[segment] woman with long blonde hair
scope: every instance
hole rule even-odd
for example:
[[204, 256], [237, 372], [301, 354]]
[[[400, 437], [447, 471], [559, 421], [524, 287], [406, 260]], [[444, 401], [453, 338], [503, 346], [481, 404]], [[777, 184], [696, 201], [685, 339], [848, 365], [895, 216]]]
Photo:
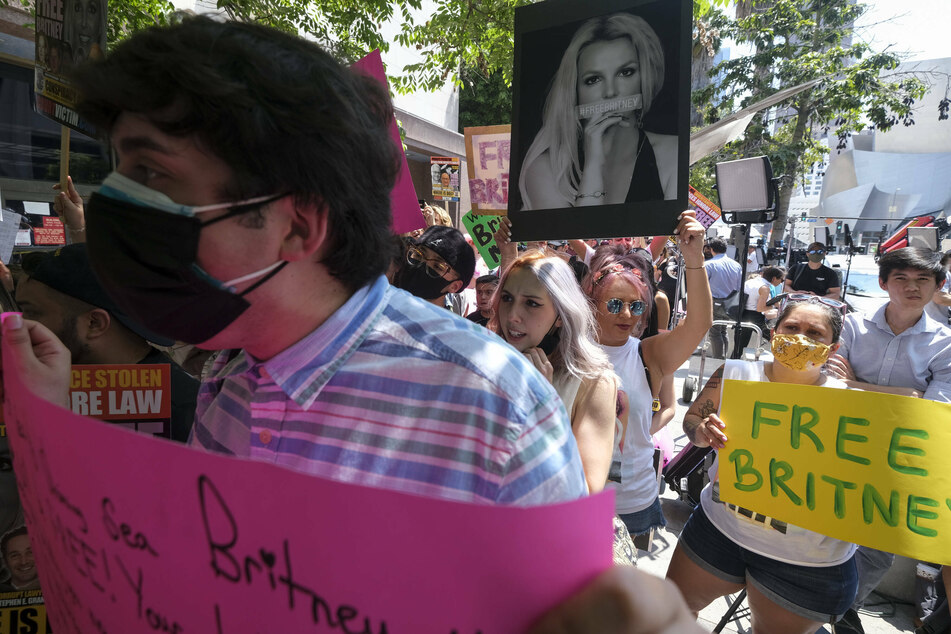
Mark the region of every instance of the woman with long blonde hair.
[[543, 125], [529, 149], [522, 164], [519, 181], [523, 210], [589, 206], [649, 200], [676, 199], [677, 136], [652, 133], [643, 129], [643, 120], [664, 83], [664, 55], [659, 39], [645, 19], [627, 13], [617, 13], [587, 20], [573, 36], [553, 80], [543, 111]]

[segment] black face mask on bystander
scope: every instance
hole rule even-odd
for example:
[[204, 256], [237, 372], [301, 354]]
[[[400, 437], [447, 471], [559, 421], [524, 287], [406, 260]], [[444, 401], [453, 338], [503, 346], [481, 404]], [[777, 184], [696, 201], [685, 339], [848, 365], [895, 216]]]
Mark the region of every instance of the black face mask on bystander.
[[[288, 262], [280, 261], [264, 269], [227, 282], [216, 281], [196, 264], [199, 237], [202, 228], [230, 217], [250, 212], [284, 196], [277, 195], [224, 204], [195, 207], [177, 205], [165, 196], [118, 174], [108, 176], [99, 192], [92, 195], [86, 210], [90, 262], [104, 289], [127, 315], [150, 330], [175, 340], [198, 345], [217, 335], [238, 318], [251, 305], [244, 296], [277, 274]], [[229, 213], [203, 223], [193, 213], [223, 208], [229, 209]], [[230, 287], [257, 277], [262, 279], [238, 294]]]
[[393, 284], [397, 287], [405, 290], [415, 296], [425, 300], [432, 300], [444, 295], [443, 290], [450, 283], [440, 276], [434, 277], [428, 272], [425, 264], [416, 265], [404, 263], [394, 276]]

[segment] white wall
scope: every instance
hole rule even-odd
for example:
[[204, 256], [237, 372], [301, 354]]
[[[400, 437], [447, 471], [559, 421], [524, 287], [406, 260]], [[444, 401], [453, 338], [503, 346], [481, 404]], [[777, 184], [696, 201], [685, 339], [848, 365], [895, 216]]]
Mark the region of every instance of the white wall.
[[[393, 106], [411, 113], [434, 124], [454, 131], [458, 131], [459, 101], [459, 90], [454, 84], [448, 82], [437, 91], [429, 92], [421, 90], [405, 95], [393, 94]], [[383, 25], [381, 32], [385, 39], [390, 42], [390, 50], [382, 55], [389, 76], [402, 75], [404, 66], [422, 61], [423, 57], [417, 49], [404, 47], [396, 41], [396, 36], [401, 30], [402, 17], [398, 12], [393, 21]], [[418, 22], [423, 22], [429, 18], [434, 11], [435, 5], [429, 0], [424, 0], [420, 10], [414, 12], [414, 19]]]
[[[945, 97], [949, 73], [951, 75], [951, 58], [903, 63], [894, 73], [911, 73], [933, 86], [924, 98], [915, 104], [914, 125], [906, 127], [900, 123], [886, 132], [876, 131], [874, 149], [878, 152], [907, 153], [926, 153], [951, 152], [951, 119], [938, 121], [938, 102]], [[899, 77], [890, 77], [884, 74], [883, 78], [895, 81]]]

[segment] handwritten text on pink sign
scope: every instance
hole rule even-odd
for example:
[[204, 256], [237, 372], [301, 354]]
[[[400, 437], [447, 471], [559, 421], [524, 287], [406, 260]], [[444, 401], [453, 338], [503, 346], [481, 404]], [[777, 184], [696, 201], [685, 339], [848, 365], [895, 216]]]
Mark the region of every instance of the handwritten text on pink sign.
[[83, 418], [30, 395], [14, 372], [5, 372], [5, 411], [18, 482], [53, 630], [59, 634], [75, 632], [296, 632], [300, 631], [485, 633], [522, 631], [539, 616], [611, 564], [613, 497], [604, 494], [565, 504], [527, 509], [464, 504], [322, 480], [272, 465], [209, 454]]

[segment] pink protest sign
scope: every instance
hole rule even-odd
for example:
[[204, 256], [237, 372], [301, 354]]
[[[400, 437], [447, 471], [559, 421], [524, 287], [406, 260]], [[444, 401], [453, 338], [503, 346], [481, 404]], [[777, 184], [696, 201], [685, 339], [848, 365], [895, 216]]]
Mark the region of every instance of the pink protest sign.
[[286, 632], [319, 631], [470, 634], [524, 631], [535, 619], [611, 565], [613, 497], [607, 493], [569, 503], [525, 509], [456, 503], [318, 479], [272, 465], [208, 454], [76, 415], [30, 395], [14, 372], [5, 372], [6, 420], [20, 493], [52, 630], [57, 633], [162, 631], [172, 633]]
[[511, 125], [506, 125], [464, 128], [471, 204], [476, 213], [482, 215], [507, 215], [508, 191], [511, 145]]
[[[401, 164], [400, 174], [391, 193], [392, 223], [392, 229], [395, 234], [400, 234], [426, 227], [425, 219], [423, 218], [408, 166], [407, 160], [402, 148], [402, 141], [395, 118], [391, 124], [390, 135], [399, 152]], [[388, 86], [384, 68], [379, 50], [375, 50], [351, 66], [353, 68], [380, 81], [384, 86]]]

